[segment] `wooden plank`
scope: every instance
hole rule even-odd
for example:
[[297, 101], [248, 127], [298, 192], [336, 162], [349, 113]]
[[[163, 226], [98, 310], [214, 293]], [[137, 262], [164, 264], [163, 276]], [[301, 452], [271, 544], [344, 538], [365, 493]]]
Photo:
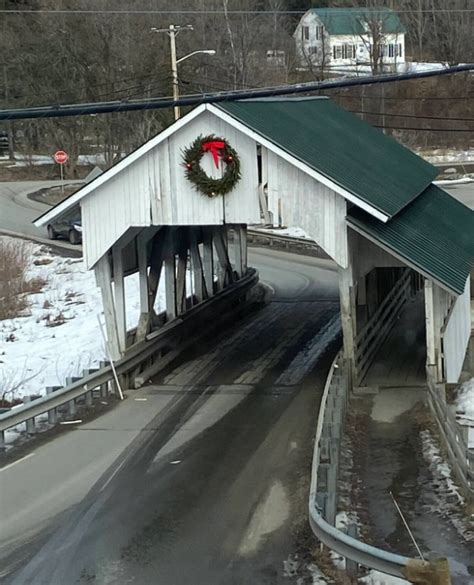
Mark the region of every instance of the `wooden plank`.
[[348, 268], [344, 268], [338, 267], [341, 316], [341, 322], [343, 334], [344, 352], [345, 359], [349, 360], [355, 369], [355, 335], [356, 333], [354, 320], [355, 318], [355, 307], [353, 289], [353, 282], [352, 265], [350, 264]]
[[126, 309], [125, 296], [123, 259], [122, 248], [119, 248], [116, 244], [112, 248], [112, 253], [114, 280], [114, 291], [116, 315], [116, 320], [119, 344], [121, 355], [126, 351]]
[[198, 301], [201, 302], [205, 297], [205, 288], [203, 267], [195, 230], [191, 229], [190, 232], [190, 247], [191, 263], [194, 285], [194, 293]]
[[[148, 332], [152, 319], [154, 311], [154, 306], [158, 289], [163, 266], [164, 250], [164, 243], [166, 236], [166, 228], [162, 227], [160, 232], [155, 232], [150, 258], [150, 271], [148, 276], [147, 271], [147, 259], [145, 259], [147, 243], [139, 247], [139, 264], [141, 261], [142, 267], [140, 274], [140, 287], [141, 313], [137, 329], [136, 340], [143, 340]], [[145, 274], [141, 273], [143, 269]]]
[[188, 256], [188, 236], [187, 229], [185, 228], [179, 230], [179, 234], [176, 239], [179, 243], [178, 258], [176, 282], [176, 301], [177, 313], [179, 314], [185, 311], [186, 307], [186, 272]]
[[219, 283], [221, 288], [233, 282], [234, 278], [232, 268], [228, 254], [226, 242], [224, 235], [225, 226], [223, 227], [219, 227], [215, 229], [214, 242], [220, 266], [222, 270], [219, 276]]
[[165, 285], [166, 307], [167, 320], [173, 319], [177, 316], [176, 293], [176, 258], [174, 246], [174, 233], [172, 228], [168, 228], [164, 246]]
[[241, 276], [243, 276], [247, 273], [248, 265], [248, 254], [247, 231], [247, 226], [243, 224], [240, 227], [240, 249], [241, 267], [240, 265]]
[[214, 292], [214, 266], [213, 243], [213, 235], [212, 228], [203, 228], [203, 257], [204, 279], [208, 298], [213, 296]]
[[101, 257], [94, 268], [97, 284], [101, 291], [104, 313], [108, 344], [111, 356], [114, 361], [120, 359], [121, 355], [117, 328], [115, 307], [112, 288], [112, 280], [110, 263], [108, 255]]

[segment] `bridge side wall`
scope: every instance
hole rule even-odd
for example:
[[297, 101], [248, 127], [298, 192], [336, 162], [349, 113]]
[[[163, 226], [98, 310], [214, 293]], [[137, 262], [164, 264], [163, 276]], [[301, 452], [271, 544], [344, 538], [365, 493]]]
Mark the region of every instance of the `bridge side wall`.
[[300, 227], [323, 248], [326, 253], [342, 268], [348, 268], [347, 226], [345, 222], [346, 212], [346, 202], [344, 198], [305, 173], [266, 149], [266, 155], [267, 166], [266, 171], [268, 186], [268, 209], [272, 213], [274, 224], [278, 224], [279, 218], [284, 225]]

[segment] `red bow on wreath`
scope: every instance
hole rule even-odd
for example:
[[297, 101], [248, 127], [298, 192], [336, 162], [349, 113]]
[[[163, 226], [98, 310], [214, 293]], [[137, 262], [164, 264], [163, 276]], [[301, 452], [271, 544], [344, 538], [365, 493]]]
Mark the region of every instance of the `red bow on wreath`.
[[210, 152], [213, 158], [216, 168], [219, 168], [219, 163], [220, 151], [225, 148], [225, 143], [222, 141], [211, 141], [203, 144], [202, 147], [203, 152]]

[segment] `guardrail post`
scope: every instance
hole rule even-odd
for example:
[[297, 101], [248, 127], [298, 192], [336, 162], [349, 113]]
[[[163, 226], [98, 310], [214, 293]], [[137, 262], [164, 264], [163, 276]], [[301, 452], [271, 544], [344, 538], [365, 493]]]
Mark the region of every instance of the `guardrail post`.
[[93, 403], [93, 394], [92, 389], [85, 394], [85, 403], [86, 407], [91, 407]]
[[5, 449], [5, 433], [2, 429], [2, 431], [0, 431], [0, 452], [3, 452]]
[[[36, 432], [36, 426], [35, 419], [33, 416], [33, 418], [26, 420], [26, 431], [28, 435], [34, 435]], [[30, 396], [26, 396], [22, 399], [24, 403], [28, 403], [32, 401], [32, 397]]]
[[[346, 570], [347, 574], [351, 577], [356, 577], [358, 574], [359, 567], [358, 563], [346, 557]], [[352, 538], [357, 539], [358, 535], [358, 526], [354, 523], [350, 523], [347, 528], [347, 534]]]
[[[100, 397], [103, 398], [107, 398], [108, 396], [108, 382], [106, 382], [100, 385]], [[108, 366], [110, 362], [101, 361], [100, 364], [100, 368], [103, 368]]]
[[[54, 426], [57, 422], [57, 410], [58, 409], [55, 408], [48, 410], [48, 423]], [[49, 395], [54, 392], [57, 388], [58, 387], [46, 387], [46, 394]]]

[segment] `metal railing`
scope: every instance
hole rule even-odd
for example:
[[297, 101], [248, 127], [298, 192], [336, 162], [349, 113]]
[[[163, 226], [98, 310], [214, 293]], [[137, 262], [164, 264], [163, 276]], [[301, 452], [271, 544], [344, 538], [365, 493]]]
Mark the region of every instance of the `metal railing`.
[[392, 328], [402, 307], [409, 298], [411, 293], [411, 285], [412, 271], [409, 269], [405, 269], [402, 276], [395, 284], [392, 289], [370, 319], [357, 335], [356, 339], [355, 362], [355, 369], [357, 376], [358, 383], [361, 383], [382, 343]]
[[461, 486], [461, 490], [468, 504], [474, 503], [474, 451], [467, 446], [467, 438], [463, 432], [465, 428], [467, 436], [467, 427], [462, 427], [457, 421], [454, 413], [443, 398], [445, 391], [443, 384], [437, 385], [432, 381], [432, 377], [428, 368], [427, 374], [428, 382], [428, 402], [434, 416], [450, 462]]
[[[352, 537], [334, 526], [337, 506], [336, 486], [339, 469], [339, 458], [341, 438], [343, 434], [346, 410], [348, 405], [350, 385], [348, 371], [340, 352], [333, 361], [324, 389], [317, 425], [314, 448], [309, 499], [309, 520], [312, 531], [320, 542], [332, 550], [358, 564], [394, 576], [403, 578], [415, 583], [449, 583], [449, 574], [447, 581], [437, 580], [440, 569], [436, 563], [409, 558], [374, 547]], [[443, 570], [447, 566], [443, 561]]]
[[261, 229], [247, 229], [247, 239], [248, 243], [258, 246], [259, 245], [268, 246], [283, 249], [293, 249], [302, 254], [306, 254], [318, 257], [331, 259], [326, 252], [313, 240], [308, 239], [282, 235], [275, 233], [267, 232]]
[[[246, 275], [241, 279], [209, 299], [193, 307], [168, 324], [147, 336], [146, 340], [132, 345], [127, 351], [126, 355], [114, 364], [117, 375], [121, 377], [137, 377], [157, 359], [160, 363], [160, 369], [165, 367], [183, 351], [195, 342], [212, 328], [212, 323], [221, 322], [214, 317], [238, 307], [238, 303], [258, 281], [258, 272], [254, 269], [249, 269]], [[63, 387], [48, 388], [46, 395], [36, 399], [30, 399], [0, 415], [0, 449], [5, 447], [5, 431], [22, 423], [27, 423], [27, 434], [35, 434], [35, 418], [46, 413], [51, 424], [56, 422], [58, 411], [61, 407], [66, 407], [66, 416], [73, 416], [76, 411], [77, 403], [80, 399], [86, 406], [91, 404], [95, 394], [101, 396], [114, 391], [114, 376], [111, 365], [95, 370], [87, 370], [85, 377], [73, 378], [69, 384]]]

